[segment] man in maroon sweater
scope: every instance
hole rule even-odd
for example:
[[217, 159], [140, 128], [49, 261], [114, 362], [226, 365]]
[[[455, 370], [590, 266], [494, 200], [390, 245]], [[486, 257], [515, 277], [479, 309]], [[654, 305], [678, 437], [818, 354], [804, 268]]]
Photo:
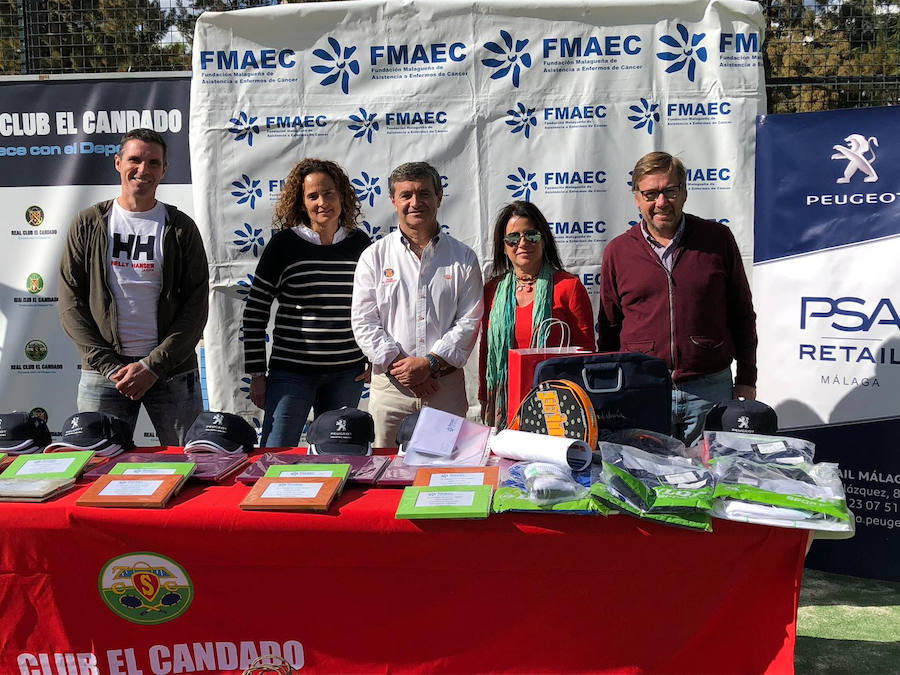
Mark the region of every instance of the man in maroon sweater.
[[[739, 397], [755, 398], [757, 337], [750, 289], [735, 239], [727, 226], [682, 213], [687, 196], [685, 167], [680, 160], [664, 152], [652, 152], [638, 160], [631, 179], [634, 198], [642, 217], [641, 222], [609, 243], [604, 252], [601, 271], [601, 296], [598, 346], [601, 351], [643, 352], [665, 360], [673, 376], [672, 433], [690, 445], [700, 436], [707, 411], [717, 402]], [[731, 361], [736, 360], [736, 375], [732, 383]]]

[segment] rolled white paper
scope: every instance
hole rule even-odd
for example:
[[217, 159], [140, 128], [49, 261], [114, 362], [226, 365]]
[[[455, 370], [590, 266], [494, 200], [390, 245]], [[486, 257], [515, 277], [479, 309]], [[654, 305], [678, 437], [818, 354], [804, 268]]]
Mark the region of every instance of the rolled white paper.
[[514, 430], [504, 429], [492, 437], [489, 443], [492, 453], [504, 458], [522, 461], [545, 461], [577, 471], [585, 470], [590, 464], [592, 457], [591, 448], [584, 441]]

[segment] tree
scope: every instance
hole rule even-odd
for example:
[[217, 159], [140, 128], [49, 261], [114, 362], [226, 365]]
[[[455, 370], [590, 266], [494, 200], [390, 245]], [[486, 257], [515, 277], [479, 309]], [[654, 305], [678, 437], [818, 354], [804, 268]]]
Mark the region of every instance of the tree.
[[183, 35], [188, 44], [193, 44], [194, 26], [197, 18], [205, 11], [228, 11], [253, 7], [277, 5], [282, 3], [276, 0], [189, 0], [177, 0], [177, 5], [171, 12], [172, 21], [179, 33]]
[[170, 70], [190, 67], [184, 45], [163, 43], [171, 22], [168, 13], [162, 10], [157, 0], [129, 0], [126, 4], [119, 0], [58, 0], [50, 4], [37, 0], [0, 0], [0, 48], [3, 58], [0, 67], [1, 73], [62, 73]]
[[770, 0], [762, 3], [768, 26], [765, 56], [770, 112], [790, 112], [896, 104], [900, 99], [900, 14], [891, 11], [886, 3], [867, 0]]

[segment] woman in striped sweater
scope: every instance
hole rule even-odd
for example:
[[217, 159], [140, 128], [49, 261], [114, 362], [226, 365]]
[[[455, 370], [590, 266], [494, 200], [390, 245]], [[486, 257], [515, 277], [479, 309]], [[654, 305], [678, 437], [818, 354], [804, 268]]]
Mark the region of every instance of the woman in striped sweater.
[[[316, 415], [345, 406], [356, 407], [368, 374], [366, 360], [354, 340], [349, 319], [354, 271], [361, 252], [371, 243], [368, 237], [356, 227], [361, 207], [346, 173], [334, 162], [308, 158], [299, 162], [289, 174], [274, 214], [274, 223], [279, 229], [262, 253], [244, 311], [243, 319], [245, 371], [251, 375], [250, 400], [265, 411], [261, 447], [296, 447], [311, 407]], [[265, 334], [273, 301], [279, 301], [274, 324], [272, 349], [266, 374]]]

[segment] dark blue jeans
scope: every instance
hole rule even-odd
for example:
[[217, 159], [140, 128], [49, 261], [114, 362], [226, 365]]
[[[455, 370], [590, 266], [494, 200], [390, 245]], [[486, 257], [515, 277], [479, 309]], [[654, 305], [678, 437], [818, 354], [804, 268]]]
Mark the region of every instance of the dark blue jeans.
[[701, 436], [707, 413], [717, 403], [733, 399], [733, 382], [730, 368], [718, 372], [673, 384], [672, 399], [672, 435], [681, 440], [689, 447]]
[[317, 418], [323, 412], [347, 406], [352, 407], [358, 406], [364, 383], [354, 379], [363, 372], [359, 367], [353, 369], [335, 373], [315, 374], [302, 374], [281, 370], [273, 370], [268, 375], [266, 383], [266, 407], [261, 439], [261, 447], [294, 447], [298, 445], [311, 408]]
[[161, 445], [170, 446], [183, 446], [186, 433], [199, 413], [203, 411], [203, 405], [199, 373], [196, 369], [156, 382], [140, 400], [132, 400], [121, 394], [112, 381], [95, 371], [82, 371], [78, 387], [77, 402], [78, 412], [99, 411], [114, 415], [127, 422], [133, 434], [142, 403], [147, 411]]

